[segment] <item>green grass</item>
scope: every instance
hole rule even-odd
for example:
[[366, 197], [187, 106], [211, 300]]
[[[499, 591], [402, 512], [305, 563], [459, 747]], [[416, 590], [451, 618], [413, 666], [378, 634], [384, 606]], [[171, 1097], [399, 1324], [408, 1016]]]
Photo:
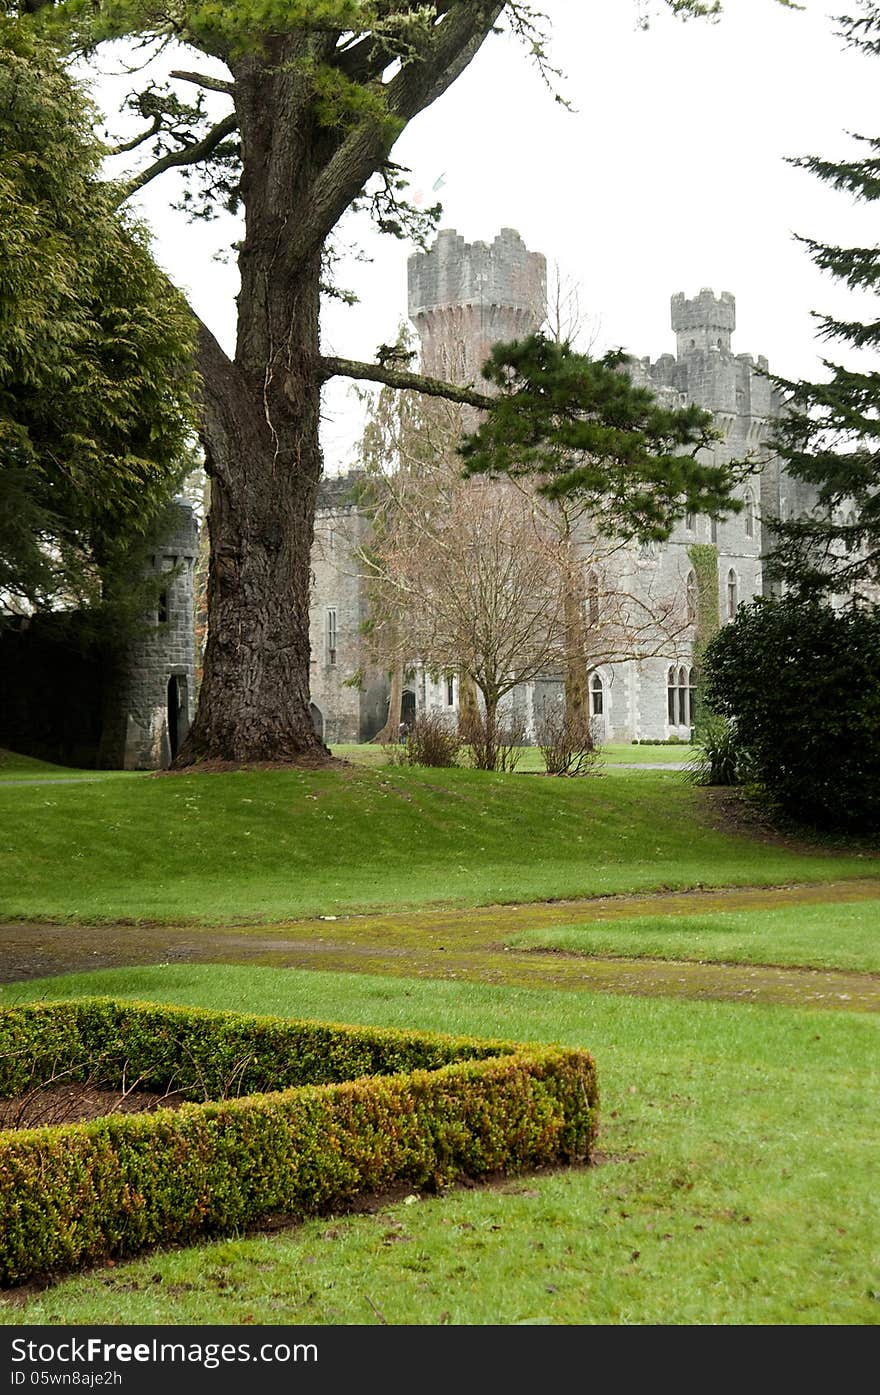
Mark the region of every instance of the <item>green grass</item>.
[[878, 1236], [876, 1172], [878, 1063], [876, 1017], [785, 1008], [631, 999], [439, 982], [246, 968], [172, 966], [84, 975], [0, 990], [0, 1003], [95, 992], [298, 1016], [577, 1044], [595, 1052], [604, 1102], [599, 1167], [515, 1178], [496, 1186], [386, 1203], [376, 1214], [313, 1220], [286, 1231], [167, 1252], [74, 1277], [20, 1303], [0, 1299], [3, 1324], [434, 1324], [876, 1324], [880, 1310], [875, 1258]]
[[777, 909], [678, 915], [634, 917], [520, 932], [505, 938], [511, 948], [559, 950], [588, 955], [801, 966], [880, 972], [880, 900], [868, 900], [852, 904], [802, 905]]
[[89, 922], [120, 919], [220, 923], [273, 920], [374, 908], [489, 904], [661, 889], [824, 881], [877, 873], [876, 856], [838, 850], [801, 851], [713, 828], [705, 816], [708, 793], [663, 772], [633, 772], [585, 780], [562, 781], [470, 771], [351, 767], [341, 771], [269, 771], [134, 778], [63, 786], [0, 787], [0, 916]]
[[59, 765], [0, 748], [0, 784], [4, 781], [18, 781], [26, 779], [69, 779], [87, 777], [100, 780], [124, 778], [131, 778], [141, 772], [89, 769]]
[[[644, 746], [627, 743], [609, 743], [601, 748], [602, 761], [605, 765], [670, 763], [674, 765], [687, 761], [692, 755], [694, 748], [686, 743], [668, 745]], [[343, 759], [372, 767], [389, 764], [392, 752], [397, 749], [367, 743], [355, 744], [338, 744], [332, 747], [333, 754]], [[544, 766], [540, 751], [535, 747], [523, 747], [515, 773], [530, 773], [543, 771]]]

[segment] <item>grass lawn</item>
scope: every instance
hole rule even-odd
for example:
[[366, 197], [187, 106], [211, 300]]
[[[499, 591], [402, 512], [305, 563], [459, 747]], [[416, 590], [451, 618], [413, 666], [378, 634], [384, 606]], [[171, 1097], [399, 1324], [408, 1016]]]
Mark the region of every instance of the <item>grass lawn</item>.
[[880, 900], [867, 900], [859, 903], [711, 913], [681, 916], [642, 916], [520, 932], [505, 938], [511, 948], [562, 950], [575, 954], [801, 966], [880, 972]]
[[353, 767], [315, 771], [255, 771], [128, 778], [79, 784], [0, 787], [0, 917], [90, 922], [115, 920], [216, 923], [278, 921], [293, 917], [429, 904], [461, 906], [588, 896], [641, 890], [826, 881], [877, 874], [877, 854], [818, 847], [810, 852], [713, 826], [711, 794], [663, 771], [635, 771], [571, 782], [473, 771]]
[[[694, 754], [694, 747], [686, 743], [666, 745], [645, 746], [628, 743], [608, 743], [600, 749], [603, 765], [668, 763], [676, 765], [686, 761]], [[340, 744], [332, 747], [333, 754], [348, 761], [373, 767], [390, 764], [391, 752], [396, 751], [396, 747], [389, 748], [368, 743], [356, 744]], [[540, 751], [535, 747], [523, 747], [515, 773], [543, 771], [544, 765]]]
[[4, 781], [18, 781], [28, 779], [81, 779], [85, 777], [102, 780], [124, 778], [129, 780], [142, 772], [84, 769], [59, 765], [0, 748], [0, 784]]
[[373, 1214], [314, 1219], [285, 1231], [164, 1252], [73, 1277], [21, 1302], [0, 1298], [3, 1324], [498, 1324], [876, 1324], [880, 1291], [872, 1261], [878, 1242], [877, 1157], [878, 1021], [869, 1015], [743, 1005], [677, 1002], [301, 971], [177, 965], [84, 975], [0, 989], [0, 1003], [95, 992], [276, 1014], [585, 1045], [598, 1059], [602, 1101], [601, 1164], [385, 1204]]

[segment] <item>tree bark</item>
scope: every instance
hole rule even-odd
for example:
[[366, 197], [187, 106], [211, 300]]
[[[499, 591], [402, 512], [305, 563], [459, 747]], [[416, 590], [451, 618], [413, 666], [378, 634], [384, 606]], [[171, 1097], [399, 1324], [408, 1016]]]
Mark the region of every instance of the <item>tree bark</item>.
[[395, 743], [399, 741], [401, 718], [404, 673], [402, 663], [397, 663], [391, 673], [389, 705], [386, 723], [376, 735], [372, 738], [372, 742], [382, 744]]

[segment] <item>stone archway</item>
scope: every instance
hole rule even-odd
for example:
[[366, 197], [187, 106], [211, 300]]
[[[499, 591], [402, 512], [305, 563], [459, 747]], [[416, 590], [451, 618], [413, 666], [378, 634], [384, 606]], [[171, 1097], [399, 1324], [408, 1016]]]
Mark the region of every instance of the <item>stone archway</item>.
[[324, 718], [322, 713], [315, 703], [310, 703], [310, 714], [314, 730], [317, 736], [323, 741], [324, 737]]

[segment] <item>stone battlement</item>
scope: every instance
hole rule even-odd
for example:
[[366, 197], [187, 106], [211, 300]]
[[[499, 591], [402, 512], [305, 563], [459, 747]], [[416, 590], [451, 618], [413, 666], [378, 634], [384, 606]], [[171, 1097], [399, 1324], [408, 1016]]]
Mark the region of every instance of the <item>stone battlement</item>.
[[408, 304], [410, 317], [415, 320], [436, 310], [469, 305], [502, 306], [530, 312], [538, 322], [542, 319], [546, 297], [546, 258], [541, 254], [528, 251], [519, 233], [515, 229], [503, 228], [491, 244], [480, 241], [468, 244], [454, 229], [442, 229], [429, 252], [412, 254], [408, 262]]

